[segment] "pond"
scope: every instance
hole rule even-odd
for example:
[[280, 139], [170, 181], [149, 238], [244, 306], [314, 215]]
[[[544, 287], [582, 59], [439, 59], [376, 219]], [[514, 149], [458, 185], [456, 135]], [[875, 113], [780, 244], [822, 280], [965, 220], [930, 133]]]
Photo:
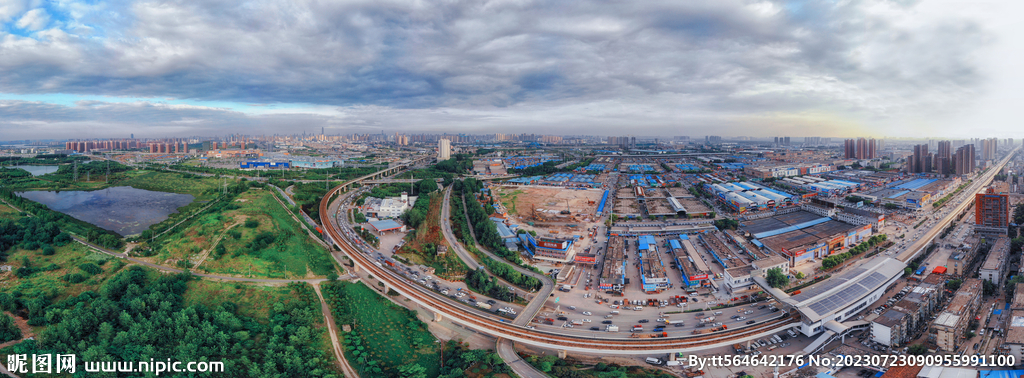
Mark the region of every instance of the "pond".
[[115, 232], [123, 236], [141, 233], [150, 226], [166, 219], [179, 208], [187, 205], [195, 199], [192, 195], [152, 191], [123, 186], [93, 191], [29, 191], [17, 193], [22, 197], [43, 204], [56, 211], [67, 214], [75, 218], [95, 225], [101, 228]]
[[[39, 176], [55, 172], [58, 170], [58, 166], [54, 165], [21, 165], [16, 167], [24, 170], [29, 172], [32, 176]], [[14, 167], [7, 167], [10, 168], [16, 168]]]

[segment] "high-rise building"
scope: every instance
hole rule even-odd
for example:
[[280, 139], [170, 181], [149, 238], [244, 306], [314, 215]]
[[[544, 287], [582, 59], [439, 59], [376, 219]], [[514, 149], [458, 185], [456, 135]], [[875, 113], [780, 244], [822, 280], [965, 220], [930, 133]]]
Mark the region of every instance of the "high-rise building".
[[982, 146], [982, 161], [994, 160], [996, 156], [996, 153], [998, 145], [998, 138], [988, 138], [990, 139], [985, 139], [980, 142]]
[[952, 172], [951, 161], [952, 157], [951, 150], [952, 145], [950, 141], [939, 141], [937, 145], [938, 148], [935, 157], [933, 166], [934, 166], [937, 173], [944, 174], [948, 174]]
[[973, 172], [975, 167], [975, 149], [973, 144], [966, 144], [957, 149], [952, 159], [953, 161], [951, 164], [955, 174], [958, 175], [964, 175]]
[[451, 156], [451, 142], [447, 139], [439, 139], [438, 144], [438, 161], [448, 160]]
[[982, 193], [976, 193], [975, 213], [976, 224], [975, 229], [977, 233], [1004, 235], [1007, 233], [1009, 224], [1009, 201], [1007, 193], [998, 193], [994, 188], [990, 186]]
[[847, 139], [844, 145], [845, 157], [848, 159], [873, 159], [877, 157], [877, 143], [875, 139], [857, 138], [859, 139]]
[[907, 169], [909, 173], [923, 173], [930, 172], [932, 167], [931, 168], [932, 159], [931, 154], [928, 153], [928, 144], [922, 144], [920, 145], [915, 145], [913, 155], [909, 157]]

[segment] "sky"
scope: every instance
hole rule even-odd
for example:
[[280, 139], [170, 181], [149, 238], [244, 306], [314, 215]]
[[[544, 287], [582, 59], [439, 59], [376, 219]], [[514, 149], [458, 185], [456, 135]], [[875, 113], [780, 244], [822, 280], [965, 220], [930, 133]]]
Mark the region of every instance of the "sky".
[[58, 138], [152, 137], [231, 134], [358, 133], [532, 133], [561, 135], [914, 137], [1024, 137], [1018, 118], [1024, 75], [1016, 64], [1024, 54], [1024, 25], [1016, 20], [1024, 5], [1014, 1], [880, 0], [850, 1], [404, 1], [204, 0], [198, 1], [0, 0], [0, 140]]

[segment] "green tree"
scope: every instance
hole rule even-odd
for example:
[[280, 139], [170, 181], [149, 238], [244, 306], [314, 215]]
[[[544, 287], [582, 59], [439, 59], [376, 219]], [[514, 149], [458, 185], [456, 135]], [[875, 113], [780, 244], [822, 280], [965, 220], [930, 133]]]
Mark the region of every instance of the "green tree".
[[418, 364], [414, 363], [410, 363], [408, 364], [399, 366], [397, 369], [398, 371], [398, 376], [402, 378], [427, 378], [426, 368]]
[[22, 336], [21, 332], [12, 318], [8, 315], [4, 313], [0, 313], [0, 343], [20, 339]]
[[986, 296], [992, 296], [996, 294], [998, 290], [998, 286], [994, 283], [986, 279], [982, 281], [983, 285], [983, 295]]
[[945, 285], [948, 290], [955, 291], [959, 289], [962, 284], [962, 280], [958, 279], [954, 279], [949, 281], [945, 284]]
[[913, 355], [924, 355], [929, 352], [928, 351], [927, 347], [925, 345], [921, 344], [914, 344], [909, 347], [908, 348], [908, 354]]
[[781, 268], [772, 268], [767, 271], [766, 278], [769, 285], [774, 288], [781, 288], [785, 287], [789, 285], [789, 279], [785, 273], [783, 272]]

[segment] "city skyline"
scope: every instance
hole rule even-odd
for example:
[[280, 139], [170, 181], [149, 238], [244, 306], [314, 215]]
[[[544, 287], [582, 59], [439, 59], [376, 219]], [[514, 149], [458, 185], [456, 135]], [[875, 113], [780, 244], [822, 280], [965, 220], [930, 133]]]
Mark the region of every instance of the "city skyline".
[[940, 136], [948, 138], [1013, 137], [1016, 91], [1024, 76], [1011, 66], [1024, 40], [1012, 19], [1019, 4], [994, 4], [972, 9], [953, 2], [751, 3], [608, 5], [541, 3], [419, 6], [405, 3], [367, 4], [264, 3], [258, 10], [233, 4], [59, 3], [19, 0], [0, 8], [1, 51], [11, 58], [0, 63], [0, 132], [8, 139], [71, 137], [92, 138], [116, 134], [171, 136], [232, 133], [273, 134], [298, 129], [324, 129], [326, 134], [388, 132], [420, 133], [443, 132], [482, 134], [510, 130], [529, 133], [619, 135], [624, 127], [653, 135], [714, 135], [731, 136], [816, 135], [835, 138]]

